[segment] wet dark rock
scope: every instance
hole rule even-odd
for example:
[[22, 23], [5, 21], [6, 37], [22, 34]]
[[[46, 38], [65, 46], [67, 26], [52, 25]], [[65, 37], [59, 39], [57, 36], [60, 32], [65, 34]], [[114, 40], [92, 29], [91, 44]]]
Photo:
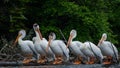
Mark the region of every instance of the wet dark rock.
[[65, 62], [62, 64], [55, 64], [57, 65], [49, 64], [42, 64], [34, 63], [24, 64], [21, 62], [6, 62], [0, 61], [0, 67], [12, 67], [12, 68], [16, 67], [20, 68], [18, 67], [22, 68], [20, 67], [27, 68], [120, 68], [120, 64], [113, 64], [109, 65], [99, 64], [81, 64], [77, 65], [73, 64], [70, 62], [69, 63]]

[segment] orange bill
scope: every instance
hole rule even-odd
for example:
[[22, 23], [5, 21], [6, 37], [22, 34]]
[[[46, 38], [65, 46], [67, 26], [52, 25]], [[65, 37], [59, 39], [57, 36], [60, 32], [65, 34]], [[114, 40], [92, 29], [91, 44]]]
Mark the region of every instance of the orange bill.
[[19, 34], [16, 39], [14, 43], [15, 46], [16, 44], [17, 43], [19, 38], [21, 35], [22, 34]]
[[48, 52], [50, 46], [51, 40], [51, 38], [49, 38], [48, 45], [46, 49], [46, 52]]
[[104, 39], [103, 37], [102, 37], [99, 42], [98, 45], [101, 44]]
[[72, 39], [72, 35], [70, 35], [67, 43], [67, 49], [68, 47], [69, 46]]
[[42, 35], [39, 29], [35, 30], [38, 32], [41, 40], [43, 39]]

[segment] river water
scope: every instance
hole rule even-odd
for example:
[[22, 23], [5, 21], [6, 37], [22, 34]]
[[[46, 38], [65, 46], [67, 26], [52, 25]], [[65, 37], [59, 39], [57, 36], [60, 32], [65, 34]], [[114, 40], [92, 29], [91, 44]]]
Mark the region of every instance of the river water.
[[120, 64], [109, 65], [95, 64], [88, 65], [84, 64], [79, 64], [81, 65], [46, 65], [32, 66], [1, 66], [0, 68], [120, 68]]

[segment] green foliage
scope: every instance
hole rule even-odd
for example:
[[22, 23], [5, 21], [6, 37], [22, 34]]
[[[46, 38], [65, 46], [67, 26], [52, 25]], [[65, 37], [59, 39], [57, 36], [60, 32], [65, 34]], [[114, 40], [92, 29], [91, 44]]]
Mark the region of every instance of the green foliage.
[[[5, 28], [6, 32], [12, 34], [18, 33], [17, 32], [21, 29], [26, 29], [24, 30], [29, 31], [32, 29], [32, 25], [35, 23], [37, 23], [40, 25], [40, 29], [43, 35], [43, 37], [47, 38], [49, 33], [52, 31], [56, 33], [57, 37], [57, 39], [61, 39], [62, 37], [59, 31], [61, 29], [66, 38], [67, 39], [68, 39], [70, 31], [73, 29], [76, 29], [78, 34], [77, 33], [77, 38], [74, 40], [78, 40], [83, 42], [86, 41], [91, 41], [97, 44], [103, 32], [108, 34], [108, 40], [112, 41], [113, 43], [120, 44], [119, 41], [120, 43], [118, 36], [120, 35], [120, 31], [118, 31], [120, 25], [119, 22], [119, 15], [120, 9], [118, 6], [120, 3], [120, 1], [118, 0], [113, 0], [115, 1], [109, 0], [87, 0], [46, 0], [8, 0], [7, 2], [3, 2], [3, 4], [0, 4], [3, 8], [0, 8], [5, 11], [0, 11], [0, 25], [5, 25], [1, 27], [0, 28], [0, 29], [3, 30], [1, 28]], [[13, 35], [11, 36], [15, 37]]]

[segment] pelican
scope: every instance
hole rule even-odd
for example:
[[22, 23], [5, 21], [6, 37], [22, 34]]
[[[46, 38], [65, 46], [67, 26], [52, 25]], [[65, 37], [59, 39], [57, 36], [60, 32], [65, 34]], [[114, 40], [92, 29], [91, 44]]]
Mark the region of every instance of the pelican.
[[77, 35], [77, 31], [73, 29], [74, 30], [71, 30], [69, 38], [67, 45], [68, 48], [68, 45], [70, 49], [73, 53], [73, 54], [77, 56], [77, 58], [74, 63], [75, 64], [80, 64], [82, 60], [82, 59], [86, 59], [86, 57], [81, 51], [81, 46], [84, 44], [78, 41], [72, 41]]
[[[44, 38], [43, 38], [41, 33], [39, 29], [39, 25], [37, 24], [33, 24], [33, 28], [36, 34], [36, 38], [35, 36], [33, 39], [35, 43], [34, 43], [36, 51], [40, 54], [40, 60], [39, 58], [38, 63], [44, 63], [48, 60], [49, 61], [53, 61], [55, 59], [55, 55], [54, 54], [50, 48], [49, 47], [48, 52], [46, 52], [47, 44], [48, 46], [48, 41]], [[46, 59], [47, 59], [47, 60], [46, 61]]]
[[[102, 37], [98, 44], [98, 46], [101, 50], [103, 55], [108, 57], [107, 58], [107, 60], [103, 63], [106, 64], [111, 64], [113, 62], [111, 61], [116, 62], [117, 62], [118, 58], [118, 51], [114, 44], [108, 41], [106, 41], [107, 37], [107, 34], [105, 33], [103, 33]], [[109, 59], [109, 60], [108, 61], [108, 59]], [[112, 61], [112, 59], [113, 59], [113, 60]]]
[[102, 63], [103, 57], [101, 50], [94, 44], [92, 42], [86, 41], [88, 42], [84, 42], [84, 44], [81, 49], [84, 54], [88, 57], [88, 62], [85, 64], [94, 64], [95, 63], [95, 59], [99, 60], [100, 63]]
[[61, 40], [55, 40], [56, 36], [55, 33], [51, 32], [49, 36], [49, 38], [48, 47], [46, 49], [47, 53], [48, 51], [49, 46], [50, 47], [54, 53], [56, 57], [55, 62], [54, 60], [53, 64], [59, 64], [63, 62], [63, 60], [68, 61], [69, 59], [69, 49], [67, 48], [66, 50], [66, 46], [65, 43]]
[[23, 63], [28, 63], [32, 61], [32, 57], [36, 57], [34, 58], [38, 59], [38, 54], [34, 48], [34, 45], [32, 41], [28, 40], [23, 40], [23, 39], [26, 35], [26, 31], [24, 30], [20, 30], [18, 33], [18, 35], [14, 43], [15, 46], [18, 41], [19, 46], [20, 44], [21, 50], [22, 52], [25, 57], [25, 60], [24, 58]]

